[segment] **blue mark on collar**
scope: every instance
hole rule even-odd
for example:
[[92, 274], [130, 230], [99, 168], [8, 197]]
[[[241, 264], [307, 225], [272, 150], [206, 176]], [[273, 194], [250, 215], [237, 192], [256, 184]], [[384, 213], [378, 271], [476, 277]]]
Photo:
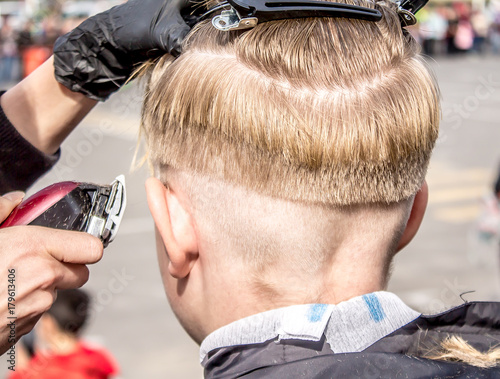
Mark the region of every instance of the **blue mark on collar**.
[[381, 304], [378, 298], [375, 294], [367, 294], [362, 296], [362, 297], [366, 304], [370, 312], [370, 315], [373, 321], [377, 322], [376, 323], [380, 322], [385, 318], [385, 314]]
[[309, 321], [313, 323], [321, 321], [322, 318], [328, 306], [327, 304], [314, 304], [309, 307], [309, 311], [307, 316]]

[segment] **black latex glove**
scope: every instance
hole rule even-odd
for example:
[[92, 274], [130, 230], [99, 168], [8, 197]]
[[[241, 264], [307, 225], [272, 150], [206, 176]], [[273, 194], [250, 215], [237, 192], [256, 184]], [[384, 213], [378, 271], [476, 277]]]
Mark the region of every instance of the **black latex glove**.
[[152, 58], [168, 53], [178, 57], [182, 41], [190, 29], [181, 16], [181, 11], [188, 6], [190, 0], [132, 0], [88, 19], [72, 31], [57, 40], [54, 47], [54, 58], [55, 74], [57, 81], [74, 92], [80, 92], [93, 99], [103, 101], [124, 84], [138, 64]]

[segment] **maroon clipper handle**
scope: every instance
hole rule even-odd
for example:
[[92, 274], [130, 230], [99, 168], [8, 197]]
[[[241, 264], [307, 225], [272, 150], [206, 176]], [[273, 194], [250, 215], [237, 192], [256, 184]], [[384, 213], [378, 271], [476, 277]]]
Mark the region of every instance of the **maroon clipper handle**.
[[15, 208], [5, 221], [0, 226], [0, 228], [19, 225], [28, 225], [41, 215], [47, 210], [79, 186], [79, 183], [69, 181], [54, 184], [42, 190], [25, 200]]
[[124, 176], [120, 175], [111, 185], [97, 185], [89, 183], [63, 182], [54, 184], [38, 192], [18, 205], [4, 222], [0, 226], [0, 228], [21, 225], [35, 225], [65, 230], [82, 231], [86, 232], [101, 239], [105, 248], [114, 238], [118, 230], [126, 205], [126, 197]]

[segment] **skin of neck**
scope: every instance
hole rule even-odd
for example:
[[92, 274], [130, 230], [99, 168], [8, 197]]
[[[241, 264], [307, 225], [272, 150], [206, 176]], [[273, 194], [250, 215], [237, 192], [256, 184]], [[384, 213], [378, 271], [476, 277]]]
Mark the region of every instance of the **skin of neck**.
[[[229, 323], [254, 314], [278, 308], [299, 304], [336, 304], [364, 294], [387, 289], [391, 254], [386, 244], [369, 243], [364, 245], [360, 242], [346, 241], [342, 246], [338, 246], [330, 253], [331, 257], [322, 267], [307, 274], [293, 262], [279, 262], [272, 268], [258, 272], [250, 272], [246, 264], [238, 264], [221, 261], [213, 264], [214, 270], [207, 270], [205, 282], [213, 285], [205, 287], [209, 291], [205, 299], [217, 299], [204, 303], [205, 309], [210, 309], [212, 316], [209, 332]], [[224, 253], [220, 256], [227, 256], [233, 253]], [[219, 276], [224, 272], [224, 280]]]
[[[390, 264], [395, 252], [401, 230], [408, 218], [409, 209], [407, 204], [401, 204], [385, 212], [374, 210], [349, 212], [349, 216], [335, 214], [333, 218], [319, 224], [319, 233], [311, 234], [317, 226], [309, 227], [307, 222], [296, 224], [297, 217], [273, 217], [273, 209], [266, 207], [266, 213], [269, 217], [257, 217], [255, 225], [244, 225], [242, 230], [251, 232], [250, 237], [233, 230], [236, 219], [224, 219], [235, 235], [224, 229], [214, 229], [210, 218], [204, 219], [193, 211], [192, 220], [197, 240], [198, 254], [191, 267], [188, 275], [176, 278], [169, 270], [170, 259], [161, 236], [157, 232], [157, 247], [160, 269], [169, 301], [175, 314], [190, 336], [199, 344], [209, 334], [219, 328], [237, 320], [262, 312], [291, 305], [317, 303], [336, 304], [354, 297], [386, 289]], [[278, 236], [279, 230], [293, 230], [289, 238], [282, 238], [281, 251], [275, 251], [277, 258], [258, 267], [251, 267], [250, 260], [237, 258], [249, 254], [245, 239], [256, 240], [251, 236], [269, 234], [265, 237]], [[319, 236], [323, 236], [320, 251], [325, 253], [322, 262], [310, 262], [306, 247]], [[248, 209], [235, 212], [237, 218], [251, 219], [253, 210], [262, 205], [247, 198]], [[189, 208], [188, 199], [179, 194], [182, 202]], [[233, 207], [226, 196], [226, 206]], [[284, 220], [292, 220], [290, 225], [284, 225]]]
[[69, 355], [77, 350], [79, 342], [78, 337], [72, 333], [66, 332], [61, 330], [52, 316], [45, 314], [40, 321], [38, 331], [38, 336], [41, 341], [43, 348], [53, 354], [62, 355]]
[[76, 351], [78, 346], [78, 339], [73, 335], [67, 333], [63, 333], [58, 336], [53, 338], [49, 345], [50, 351], [56, 354], [61, 355], [67, 355], [72, 353]]

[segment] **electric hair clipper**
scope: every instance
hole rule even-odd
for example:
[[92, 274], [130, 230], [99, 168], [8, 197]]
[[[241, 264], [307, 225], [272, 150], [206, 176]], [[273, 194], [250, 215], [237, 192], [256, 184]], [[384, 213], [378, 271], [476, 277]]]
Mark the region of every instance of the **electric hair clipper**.
[[120, 175], [109, 185], [99, 185], [88, 183], [81, 183], [69, 181], [54, 184], [38, 192], [25, 200], [15, 208], [6, 220], [1, 224], [0, 228], [19, 225], [34, 225], [66, 230], [83, 231], [101, 239], [105, 248], [115, 237], [126, 207], [126, 197], [124, 176]]

